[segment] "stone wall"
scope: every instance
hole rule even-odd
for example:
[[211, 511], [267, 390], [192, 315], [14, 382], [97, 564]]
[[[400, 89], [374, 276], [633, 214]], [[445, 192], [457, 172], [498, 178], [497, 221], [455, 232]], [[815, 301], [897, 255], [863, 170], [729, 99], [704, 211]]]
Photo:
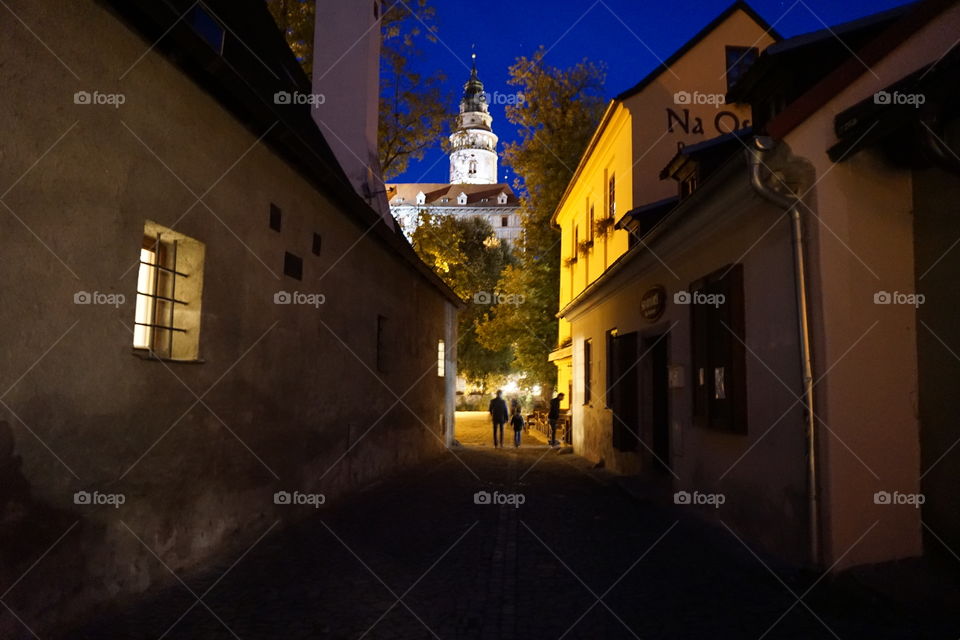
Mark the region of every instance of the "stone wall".
[[[267, 530], [312, 512], [312, 507], [275, 504], [274, 492], [323, 493], [329, 501], [354, 488], [442, 450], [448, 383], [437, 374], [437, 342], [443, 338], [455, 354], [455, 315], [443, 294], [386, 245], [317, 190], [217, 102], [111, 13], [93, 3], [14, 2], [9, 8], [55, 49], [58, 60], [26, 29], [11, 23], [2, 42], [0, 118], [7, 126], [0, 157], [4, 209], [0, 213], [0, 250], [4, 267], [0, 387], [0, 529], [0, 593], [12, 587], [3, 601], [39, 634], [95, 611], [98, 606], [174, 580], [213, 558], [235, 559]], [[204, 243], [206, 249], [198, 363], [147, 360], [131, 348], [139, 249], [148, 219]], [[123, 105], [75, 103], [77, 91], [124, 95]], [[279, 292], [323, 295], [323, 305], [274, 304]], [[26, 630], [7, 610], [0, 610], [0, 637], [20, 637]], [[303, 258], [303, 280], [283, 276], [285, 251]], [[281, 231], [268, 228], [271, 203], [283, 210]], [[74, 304], [79, 291], [110, 304]], [[76, 504], [76, 492], [107, 504]], [[323, 239], [319, 255], [312, 254], [314, 233]]]

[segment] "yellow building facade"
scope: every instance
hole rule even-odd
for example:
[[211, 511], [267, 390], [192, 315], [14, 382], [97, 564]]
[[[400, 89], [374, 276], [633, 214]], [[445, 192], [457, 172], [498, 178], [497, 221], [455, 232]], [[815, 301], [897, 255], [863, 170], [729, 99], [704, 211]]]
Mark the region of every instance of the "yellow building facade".
[[[771, 27], [744, 2], [735, 2], [635, 86], [612, 99], [579, 164], [551, 222], [561, 230], [562, 259], [558, 308], [564, 309], [632, 247], [631, 233], [620, 227], [626, 218], [644, 208], [678, 195], [674, 180], [661, 180], [660, 172], [681, 147], [751, 126], [750, 106], [724, 103], [728, 86], [760, 53], [777, 39]], [[573, 339], [570, 322], [560, 318], [557, 346], [549, 358], [558, 368], [557, 390], [566, 394], [565, 404], [584, 401], [583, 383], [575, 373]]]

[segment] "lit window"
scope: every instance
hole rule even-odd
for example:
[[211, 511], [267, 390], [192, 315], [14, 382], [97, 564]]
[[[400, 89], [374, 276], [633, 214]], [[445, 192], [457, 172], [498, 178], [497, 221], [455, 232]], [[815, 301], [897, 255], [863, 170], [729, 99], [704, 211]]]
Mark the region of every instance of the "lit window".
[[202, 243], [148, 221], [141, 244], [136, 298], [133, 345], [135, 349], [149, 351], [152, 356], [174, 360], [197, 360], [199, 356], [200, 307], [203, 283], [203, 266], [205, 247]]
[[437, 372], [439, 377], [445, 377], [445, 341], [441, 339], [438, 342], [437, 359]]

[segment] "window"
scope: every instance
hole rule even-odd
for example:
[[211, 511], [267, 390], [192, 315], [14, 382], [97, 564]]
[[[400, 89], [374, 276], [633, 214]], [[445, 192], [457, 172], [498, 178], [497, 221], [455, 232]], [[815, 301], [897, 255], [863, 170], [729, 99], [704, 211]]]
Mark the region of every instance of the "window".
[[200, 36], [217, 54], [222, 54], [225, 34], [223, 26], [209, 13], [196, 2], [194, 6], [190, 11], [187, 17], [187, 21], [196, 34]]
[[441, 339], [442, 340], [438, 340], [437, 357], [437, 373], [439, 377], [445, 377], [445, 341]]
[[282, 225], [282, 210], [275, 204], [271, 203], [269, 217], [269, 228], [275, 231], [281, 231]]
[[589, 226], [588, 237], [591, 242], [595, 239], [595, 217], [594, 206], [590, 204], [589, 211]]
[[375, 20], [378, 20], [380, 16], [380, 9], [379, 2], [375, 1], [373, 4], [373, 13]]
[[508, 197], [506, 193], [501, 193], [498, 197], [498, 203], [501, 204], [506, 204], [508, 199]]
[[759, 55], [759, 50], [754, 47], [741, 47], [727, 46], [725, 63], [727, 80], [727, 87], [729, 91], [745, 73], [756, 60]]
[[694, 422], [697, 426], [738, 433], [747, 433], [745, 340], [743, 286], [743, 268], [740, 264], [722, 268], [690, 285], [691, 338], [694, 403]]
[[165, 359], [190, 361], [199, 359], [199, 346], [200, 310], [203, 282], [204, 244], [148, 221], [141, 242], [136, 297], [133, 345], [135, 349], [148, 351], [152, 356]]
[[501, 219], [501, 227], [508, 227], [509, 225], [509, 216], [502, 216]]
[[590, 404], [592, 396], [591, 390], [592, 386], [591, 372], [592, 370], [592, 341], [589, 339], [583, 341], [583, 375], [584, 381], [583, 404], [586, 405]]
[[303, 262], [301, 258], [289, 252], [285, 252], [284, 259], [284, 273], [285, 275], [297, 280], [302, 280], [303, 268]]
[[387, 325], [388, 319], [384, 316], [378, 314], [377, 321], [376, 346], [376, 362], [377, 370], [382, 373], [387, 372]]
[[417, 195], [416, 200], [417, 205], [421, 205], [425, 204], [426, 196], [423, 192], [421, 192]]
[[616, 217], [616, 179], [614, 174], [609, 178], [608, 187], [608, 216], [612, 218]]
[[317, 233], [313, 233], [312, 246], [312, 253], [317, 256], [321, 255], [322, 247], [322, 236]]
[[458, 204], [463, 205], [467, 204], [468, 198], [467, 194], [462, 192], [458, 197]]

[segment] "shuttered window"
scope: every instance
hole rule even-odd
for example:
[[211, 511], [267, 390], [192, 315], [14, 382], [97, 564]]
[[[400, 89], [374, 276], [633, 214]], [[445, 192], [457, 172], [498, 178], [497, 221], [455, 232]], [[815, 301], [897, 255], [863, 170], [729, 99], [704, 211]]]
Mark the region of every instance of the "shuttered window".
[[694, 424], [701, 427], [736, 433], [747, 433], [747, 402], [743, 281], [743, 267], [738, 264], [725, 267], [691, 284], [691, 349], [692, 353]]

